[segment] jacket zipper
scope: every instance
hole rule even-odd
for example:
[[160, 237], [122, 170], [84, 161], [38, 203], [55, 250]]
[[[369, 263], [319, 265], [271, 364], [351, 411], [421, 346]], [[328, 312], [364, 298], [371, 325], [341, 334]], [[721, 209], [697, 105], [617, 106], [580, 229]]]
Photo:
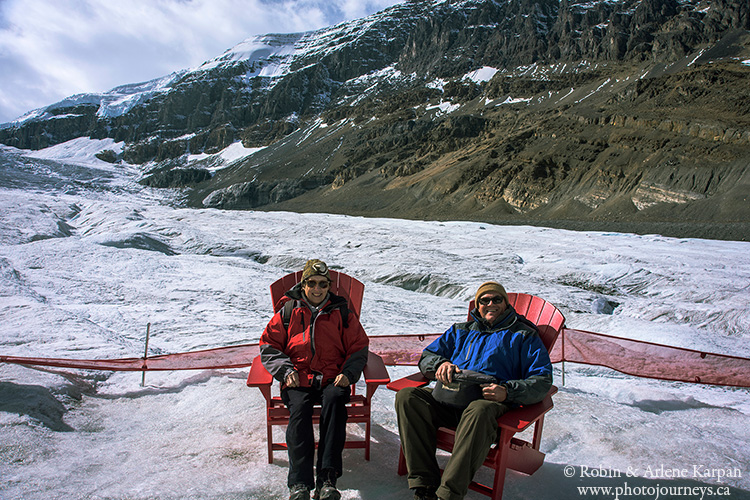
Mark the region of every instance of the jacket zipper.
[[312, 359], [315, 355], [315, 325], [320, 314], [320, 311], [316, 312], [311, 319], [310, 334], [310, 338], [311, 354], [312, 354], [311, 361], [312, 365]]
[[310, 334], [310, 339], [311, 351], [312, 355], [311, 362], [312, 364], [312, 359], [315, 355], [315, 326], [319, 317], [323, 314], [329, 314], [333, 311], [326, 311], [323, 309], [319, 309], [315, 314], [314, 312], [311, 319]]

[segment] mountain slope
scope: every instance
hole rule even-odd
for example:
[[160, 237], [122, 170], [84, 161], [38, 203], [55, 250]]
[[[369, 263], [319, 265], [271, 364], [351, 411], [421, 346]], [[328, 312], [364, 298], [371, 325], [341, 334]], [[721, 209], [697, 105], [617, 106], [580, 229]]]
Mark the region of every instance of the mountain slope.
[[[263, 36], [249, 39], [201, 66], [166, 79], [150, 94], [136, 93], [131, 106], [109, 114], [94, 102], [59, 103], [47, 109], [55, 117], [33, 116], [0, 129], [0, 142], [20, 147], [40, 147], [83, 135], [127, 142], [123, 158], [149, 169], [144, 182], [156, 186], [189, 185], [189, 202], [199, 207], [284, 209], [423, 218], [456, 218], [587, 227], [618, 223], [627, 230], [744, 239], [750, 218], [748, 160], [750, 156], [749, 108], [750, 8], [746, 1], [640, 0], [590, 2], [463, 0], [459, 1], [409, 1], [367, 18], [310, 33]], [[195, 158], [195, 153], [216, 153], [237, 141], [262, 150], [211, 175], [207, 171], [227, 164], [215, 156]]]

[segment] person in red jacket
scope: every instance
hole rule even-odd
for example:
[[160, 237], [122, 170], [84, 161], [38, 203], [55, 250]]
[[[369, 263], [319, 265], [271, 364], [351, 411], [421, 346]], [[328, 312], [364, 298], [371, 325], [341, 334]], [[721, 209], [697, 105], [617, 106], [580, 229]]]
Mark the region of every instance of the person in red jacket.
[[[289, 459], [288, 485], [290, 489], [290, 500], [308, 500], [314, 488], [313, 498], [321, 500], [339, 500], [341, 496], [336, 487], [337, 478], [343, 473], [342, 454], [346, 437], [347, 404], [351, 394], [350, 385], [357, 382], [367, 361], [369, 340], [356, 315], [348, 310], [347, 299], [329, 292], [331, 280], [327, 265], [320, 260], [312, 259], [304, 267], [301, 281], [285, 294], [282, 305], [267, 325], [260, 339], [261, 362], [271, 375], [282, 383], [281, 396], [290, 413], [286, 436]], [[317, 477], [313, 473], [315, 446], [312, 419], [314, 403], [321, 403], [317, 462], [315, 466]]]

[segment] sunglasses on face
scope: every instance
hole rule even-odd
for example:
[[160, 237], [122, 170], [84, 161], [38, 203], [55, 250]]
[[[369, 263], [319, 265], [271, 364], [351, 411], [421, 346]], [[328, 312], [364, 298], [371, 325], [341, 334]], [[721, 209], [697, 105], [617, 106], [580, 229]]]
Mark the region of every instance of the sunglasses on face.
[[499, 305], [503, 303], [504, 302], [504, 298], [500, 296], [493, 296], [489, 297], [483, 297], [478, 300], [479, 304], [486, 306], [494, 303], [495, 304]]
[[303, 284], [308, 288], [315, 288], [316, 286], [320, 288], [321, 289], [326, 289], [330, 286], [330, 282], [326, 280], [325, 281], [307, 280]]

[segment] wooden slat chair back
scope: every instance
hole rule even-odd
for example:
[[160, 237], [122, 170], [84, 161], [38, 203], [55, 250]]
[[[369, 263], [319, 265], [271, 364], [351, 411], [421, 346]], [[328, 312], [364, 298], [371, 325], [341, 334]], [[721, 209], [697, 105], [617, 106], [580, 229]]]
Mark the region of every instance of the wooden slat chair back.
[[[347, 299], [349, 308], [359, 318], [361, 314], [361, 307], [364, 291], [364, 284], [358, 280], [344, 273], [338, 272], [330, 269], [331, 285], [330, 291]], [[279, 302], [286, 292], [300, 282], [302, 275], [302, 270], [285, 275], [270, 285], [273, 310], [276, 312], [279, 308]]]
[[[474, 480], [469, 488], [488, 496], [495, 500], [500, 500], [502, 497], [506, 472], [509, 468], [529, 475], [534, 473], [543, 463], [545, 455], [540, 450], [544, 416], [553, 406], [552, 397], [558, 390], [555, 385], [541, 402], [516, 408], [498, 418], [499, 434], [497, 442], [492, 446], [483, 465], [495, 470], [492, 485], [484, 485]], [[509, 293], [508, 297], [516, 312], [524, 316], [538, 327], [542, 340], [549, 353], [565, 323], [565, 319], [561, 312], [552, 304], [536, 296], [519, 293]], [[418, 373], [389, 383], [388, 388], [397, 391], [406, 387], [417, 387], [427, 385], [430, 381]], [[452, 452], [456, 429], [440, 427], [437, 436], [437, 448]], [[533, 437], [531, 443], [513, 436], [528, 429], [533, 426]], [[404, 475], [408, 472], [402, 449], [399, 456], [398, 475]], [[473, 299], [469, 306], [469, 320], [474, 306]]]
[[[553, 346], [564, 326], [565, 319], [562, 313], [552, 304], [538, 297], [529, 294], [519, 293], [508, 293], [508, 298], [510, 303], [516, 311], [537, 326], [541, 340], [550, 353]], [[468, 320], [472, 320], [471, 313], [475, 306], [474, 300], [472, 299], [469, 306], [469, 311], [467, 315]]]
[[[364, 448], [365, 459], [370, 460], [371, 430], [371, 399], [377, 388], [391, 381], [382, 359], [374, 353], [370, 353], [363, 374], [366, 386], [366, 394], [357, 394], [356, 384], [352, 384], [352, 396], [347, 406], [348, 424], [365, 424], [365, 437], [361, 440], [347, 434], [345, 448]], [[287, 426], [289, 419], [289, 413], [280, 396], [272, 394], [273, 379], [269, 372], [265, 369], [257, 356], [252, 362], [247, 381], [248, 387], [258, 387], [266, 401], [266, 415], [268, 462], [272, 464], [274, 451], [287, 450], [287, 443], [273, 441], [273, 426]], [[331, 292], [344, 297], [348, 300], [350, 311], [359, 317], [364, 293], [364, 285], [356, 279], [341, 272], [329, 270], [331, 281]], [[281, 299], [287, 291], [296, 285], [301, 280], [302, 270], [285, 275], [270, 286], [272, 303], [276, 313], [279, 309]], [[319, 424], [320, 408], [316, 406], [312, 421]]]

